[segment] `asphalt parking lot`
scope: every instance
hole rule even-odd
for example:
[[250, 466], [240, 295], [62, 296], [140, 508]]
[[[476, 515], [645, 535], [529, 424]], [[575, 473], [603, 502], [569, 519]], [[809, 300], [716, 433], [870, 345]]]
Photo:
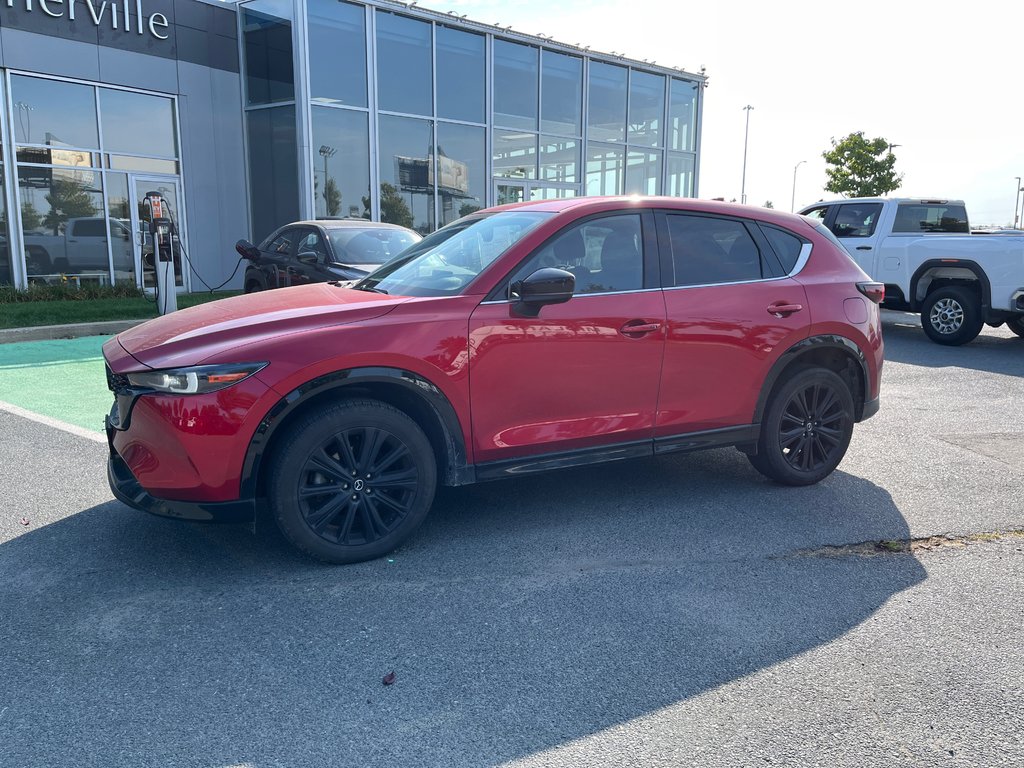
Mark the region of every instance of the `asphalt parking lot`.
[[[769, 484], [733, 449], [623, 463], [443, 491], [422, 531], [389, 558], [346, 568], [318, 565], [292, 552], [271, 527], [195, 526], [148, 517], [111, 500], [104, 473], [106, 448], [92, 419], [94, 393], [78, 389], [97, 361], [86, 340], [54, 346], [21, 364], [16, 349], [0, 356], [0, 399], [18, 407], [0, 413], [0, 650], [0, 765], [5, 766], [548, 766], [1021, 766], [1024, 760], [1024, 340], [992, 328], [967, 347], [949, 349], [928, 342], [913, 316], [885, 313], [887, 354], [881, 413], [858, 427], [840, 471], [814, 488], [790, 489]], [[60, 418], [60, 398], [20, 379], [38, 368], [67, 393], [71, 433], [15, 413]]]

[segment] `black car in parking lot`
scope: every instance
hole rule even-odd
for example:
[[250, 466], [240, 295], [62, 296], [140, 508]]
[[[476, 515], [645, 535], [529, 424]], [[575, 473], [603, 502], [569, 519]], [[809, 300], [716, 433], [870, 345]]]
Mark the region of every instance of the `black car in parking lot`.
[[423, 238], [417, 233], [401, 226], [358, 219], [300, 221], [286, 225], [271, 233], [258, 247], [240, 240], [237, 247], [240, 253], [250, 261], [245, 271], [244, 288], [247, 293], [275, 288], [338, 280], [344, 281], [360, 279]]

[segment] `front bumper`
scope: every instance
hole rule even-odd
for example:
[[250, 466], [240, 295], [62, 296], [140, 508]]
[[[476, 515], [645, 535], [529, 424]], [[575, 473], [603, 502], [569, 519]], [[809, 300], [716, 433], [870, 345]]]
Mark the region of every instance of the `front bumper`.
[[255, 516], [255, 503], [254, 499], [219, 502], [196, 502], [160, 499], [153, 496], [143, 489], [126, 463], [113, 447], [114, 428], [108, 415], [105, 426], [110, 453], [107, 466], [108, 483], [115, 497], [130, 507], [159, 516], [191, 521], [236, 523], [251, 522]]

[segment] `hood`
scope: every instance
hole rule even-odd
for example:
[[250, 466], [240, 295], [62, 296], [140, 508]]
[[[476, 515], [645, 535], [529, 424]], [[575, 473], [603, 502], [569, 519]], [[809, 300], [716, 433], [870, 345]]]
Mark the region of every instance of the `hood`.
[[118, 340], [125, 350], [141, 363], [152, 368], [166, 368], [196, 365], [213, 355], [260, 340], [310, 330], [359, 322], [382, 316], [407, 299], [369, 292], [351, 290], [324, 283], [273, 290], [223, 299], [180, 310], [144, 323], [118, 335]]

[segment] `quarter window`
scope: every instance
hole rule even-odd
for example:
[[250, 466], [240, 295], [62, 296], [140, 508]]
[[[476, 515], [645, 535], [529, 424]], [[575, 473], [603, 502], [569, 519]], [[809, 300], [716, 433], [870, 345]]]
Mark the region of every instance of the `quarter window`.
[[760, 251], [744, 224], [736, 220], [688, 215], [667, 215], [667, 219], [674, 269], [674, 287], [750, 281], [762, 279], [763, 273]]
[[783, 271], [787, 275], [792, 272], [798, 260], [804, 242], [789, 232], [771, 226], [761, 225], [762, 230], [783, 267]]

